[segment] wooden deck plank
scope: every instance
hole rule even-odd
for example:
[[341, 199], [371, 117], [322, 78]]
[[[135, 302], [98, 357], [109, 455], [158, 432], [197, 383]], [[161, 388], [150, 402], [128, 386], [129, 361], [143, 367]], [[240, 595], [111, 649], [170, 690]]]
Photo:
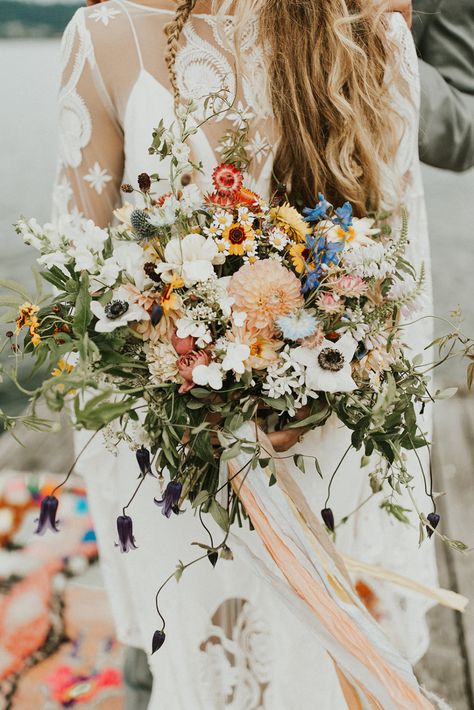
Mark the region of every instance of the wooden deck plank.
[[[474, 547], [474, 527], [471, 520], [474, 509], [473, 462], [474, 422], [470, 414], [474, 400], [464, 397], [457, 397], [440, 405], [436, 408], [434, 466], [435, 491], [445, 491], [447, 495], [438, 502], [442, 520], [442, 530], [450, 537], [463, 540], [469, 547]], [[432, 641], [429, 651], [420, 667], [420, 677], [425, 684], [447, 700], [454, 710], [474, 709], [474, 688], [474, 603], [470, 603], [464, 615], [439, 608], [429, 613]], [[461, 554], [443, 545], [438, 545], [438, 560], [441, 584], [468, 597], [473, 597], [474, 583], [474, 553]]]

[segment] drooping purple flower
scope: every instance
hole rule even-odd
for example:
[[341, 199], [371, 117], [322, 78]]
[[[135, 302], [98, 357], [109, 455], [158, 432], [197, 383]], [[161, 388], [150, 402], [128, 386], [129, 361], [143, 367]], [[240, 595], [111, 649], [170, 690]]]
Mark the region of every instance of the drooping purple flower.
[[126, 515], [122, 515], [117, 518], [117, 528], [119, 539], [119, 543], [115, 543], [122, 553], [128, 553], [130, 550], [137, 549], [137, 547], [133, 533], [133, 523], [131, 518]]
[[434, 533], [434, 529], [436, 529], [440, 521], [440, 517], [438, 514], [434, 513], [430, 513], [427, 517], [427, 519], [430, 525], [427, 525], [426, 527], [428, 538], [431, 538]]
[[42, 499], [39, 518], [35, 521], [38, 525], [35, 534], [41, 535], [41, 536], [45, 534], [48, 529], [54, 532], [59, 532], [58, 523], [56, 519], [59, 501], [55, 496], [50, 495]]
[[163, 645], [166, 639], [166, 635], [164, 631], [163, 630], [159, 630], [154, 633], [154, 634], [152, 642], [152, 654], [156, 653]]
[[335, 523], [333, 511], [329, 508], [326, 508], [321, 511], [321, 515], [324, 522], [327, 528], [332, 532], [334, 532], [335, 528]]
[[182, 484], [178, 481], [170, 481], [166, 489], [162, 500], [153, 499], [158, 507], [162, 507], [162, 514], [169, 518], [173, 512], [177, 515], [185, 511], [179, 510], [179, 503], [182, 492]]
[[143, 446], [136, 451], [136, 457], [142, 476], [144, 476], [148, 474], [152, 474], [151, 465], [151, 457], [150, 452]]

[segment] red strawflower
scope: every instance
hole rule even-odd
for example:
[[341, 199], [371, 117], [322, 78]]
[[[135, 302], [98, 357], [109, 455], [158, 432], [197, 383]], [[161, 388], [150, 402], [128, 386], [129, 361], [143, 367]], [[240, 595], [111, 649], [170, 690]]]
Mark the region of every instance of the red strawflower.
[[236, 195], [231, 193], [225, 194], [216, 192], [212, 193], [208, 193], [205, 197], [204, 203], [210, 206], [217, 206], [223, 208], [229, 208], [235, 206]]
[[241, 171], [232, 164], [221, 164], [213, 171], [213, 182], [217, 192], [223, 195], [235, 194], [242, 186], [243, 182], [243, 175]]

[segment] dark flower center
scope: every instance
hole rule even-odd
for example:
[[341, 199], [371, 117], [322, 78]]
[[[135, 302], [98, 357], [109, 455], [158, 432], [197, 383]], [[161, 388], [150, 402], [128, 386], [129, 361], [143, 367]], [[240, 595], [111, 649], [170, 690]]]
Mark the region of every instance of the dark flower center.
[[339, 350], [331, 348], [324, 348], [320, 353], [318, 357], [318, 362], [322, 369], [337, 372], [343, 369], [345, 363], [345, 359], [343, 355]]
[[126, 313], [129, 309], [129, 305], [126, 301], [114, 300], [109, 303], [105, 308], [105, 312], [107, 319], [114, 320], [119, 318]]
[[239, 244], [243, 243], [246, 239], [246, 234], [245, 230], [241, 227], [235, 227], [230, 230], [229, 235], [229, 241], [233, 244]]

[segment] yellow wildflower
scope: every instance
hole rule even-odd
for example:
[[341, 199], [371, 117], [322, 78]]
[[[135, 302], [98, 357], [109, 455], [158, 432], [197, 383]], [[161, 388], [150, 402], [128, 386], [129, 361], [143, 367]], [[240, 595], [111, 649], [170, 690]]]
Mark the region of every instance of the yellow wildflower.
[[297, 242], [305, 242], [306, 236], [310, 234], [312, 230], [310, 226], [303, 218], [298, 211], [287, 203], [274, 208], [270, 211], [270, 218], [275, 225], [281, 230], [286, 233], [291, 240]]

